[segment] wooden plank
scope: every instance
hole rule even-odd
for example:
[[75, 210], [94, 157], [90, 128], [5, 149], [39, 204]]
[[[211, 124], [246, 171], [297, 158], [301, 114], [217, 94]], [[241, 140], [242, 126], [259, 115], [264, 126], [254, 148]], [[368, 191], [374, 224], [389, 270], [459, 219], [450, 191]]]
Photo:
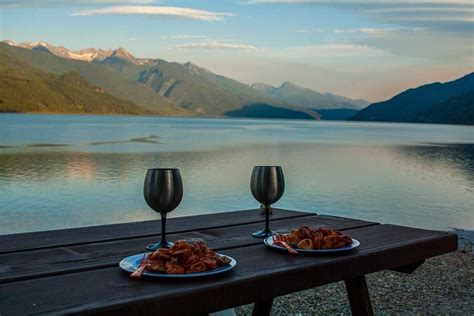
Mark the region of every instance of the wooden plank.
[[[22, 251], [83, 244], [88, 243], [110, 241], [139, 237], [156, 236], [160, 234], [161, 226], [160, 220], [154, 220], [129, 223], [85, 227], [17, 234], [0, 235], [0, 253], [8, 253], [18, 251]], [[198, 229], [221, 227], [228, 227], [243, 224], [262, 222], [264, 221], [264, 216], [260, 214], [260, 210], [245, 210], [172, 218], [167, 221], [167, 232], [186, 232]], [[301, 212], [278, 209], [275, 208], [270, 220], [275, 220], [313, 215], [316, 213]]]
[[373, 311], [369, 293], [366, 281], [365, 276], [360, 276], [353, 278], [344, 280], [347, 293], [351, 308], [352, 315], [357, 316], [373, 316]]
[[87, 313], [112, 312], [116, 315], [140, 310], [157, 311], [166, 315], [183, 315], [210, 312], [253, 302], [265, 290], [268, 296], [275, 297], [329, 283], [356, 277], [382, 270], [410, 264], [457, 249], [457, 236], [449, 233], [423, 230], [391, 225], [377, 225], [348, 231], [355, 238], [361, 241], [361, 246], [352, 252], [335, 256], [292, 256], [272, 250], [262, 245], [227, 250], [226, 253], [234, 257], [239, 262], [233, 272], [223, 276], [191, 281], [182, 281], [132, 280], [117, 267], [109, 268], [16, 282], [0, 285], [0, 294], [4, 297], [0, 304], [0, 312], [2, 316], [32, 313]]
[[[54, 248], [22, 252], [9, 253], [0, 255], [0, 283], [10, 282], [20, 280], [77, 271], [81, 271], [115, 266], [120, 260], [130, 255], [145, 251], [145, 246], [155, 241], [157, 237], [143, 237], [139, 238]], [[237, 226], [202, 230], [190, 232], [169, 234], [169, 239], [173, 241], [181, 238], [190, 239], [201, 238], [213, 249], [220, 250], [260, 244], [262, 240], [251, 237], [251, 233], [262, 228], [262, 222]], [[360, 220], [329, 216], [309, 215], [311, 216], [276, 220], [272, 222], [273, 229], [280, 231], [288, 231], [304, 224], [316, 227], [329, 227], [333, 229], [342, 230], [379, 224]]]

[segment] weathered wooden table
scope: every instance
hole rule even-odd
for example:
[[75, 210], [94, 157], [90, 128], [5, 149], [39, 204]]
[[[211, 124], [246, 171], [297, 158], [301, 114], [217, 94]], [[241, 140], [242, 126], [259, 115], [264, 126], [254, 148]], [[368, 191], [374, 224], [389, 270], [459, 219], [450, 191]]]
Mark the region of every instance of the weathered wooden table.
[[323, 226], [345, 231], [361, 242], [361, 247], [349, 253], [327, 256], [292, 256], [269, 249], [258, 239], [251, 237], [251, 233], [262, 227], [264, 219], [257, 210], [249, 210], [169, 219], [168, 229], [171, 240], [182, 238], [203, 238], [211, 248], [234, 257], [238, 263], [235, 269], [226, 274], [192, 281], [134, 280], [119, 269], [118, 262], [126, 256], [144, 251], [146, 245], [157, 240], [160, 227], [159, 221], [152, 221], [0, 236], [0, 312], [1, 316], [29, 314], [88, 314], [107, 313], [115, 315], [143, 314], [172, 315], [203, 314], [255, 302], [254, 315], [269, 314], [274, 297], [334, 282], [344, 279], [353, 315], [368, 315], [373, 314], [364, 274], [387, 269], [410, 273], [427, 258], [457, 250], [457, 236], [446, 232], [431, 231], [392, 225], [385, 225], [360, 220], [276, 209], [272, 217], [272, 229], [283, 230], [297, 227], [304, 224], [316, 227]]

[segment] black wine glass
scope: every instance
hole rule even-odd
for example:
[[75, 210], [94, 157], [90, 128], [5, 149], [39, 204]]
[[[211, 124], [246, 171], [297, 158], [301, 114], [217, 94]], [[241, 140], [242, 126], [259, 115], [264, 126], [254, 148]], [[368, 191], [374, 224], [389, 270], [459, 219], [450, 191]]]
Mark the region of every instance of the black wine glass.
[[283, 172], [281, 166], [255, 166], [252, 172], [250, 184], [251, 191], [254, 198], [264, 206], [265, 218], [265, 229], [252, 234], [253, 237], [258, 238], [265, 238], [270, 236], [274, 233], [270, 229], [269, 225], [270, 205], [278, 201], [283, 194], [285, 186]]
[[183, 185], [179, 169], [171, 168], [158, 168], [154, 169], [149, 169], [147, 172], [144, 183], [144, 196], [147, 203], [153, 210], [161, 214], [161, 242], [154, 244], [147, 245], [147, 250], [154, 251], [161, 248], [167, 248], [173, 245], [166, 240], [166, 215], [177, 207], [181, 202], [183, 195]]

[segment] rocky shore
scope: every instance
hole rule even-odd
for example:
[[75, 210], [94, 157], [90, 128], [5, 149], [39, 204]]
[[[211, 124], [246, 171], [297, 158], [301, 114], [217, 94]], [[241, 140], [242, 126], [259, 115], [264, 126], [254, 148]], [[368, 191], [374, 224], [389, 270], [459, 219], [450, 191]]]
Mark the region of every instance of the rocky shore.
[[[474, 315], [474, 260], [472, 231], [456, 231], [460, 238], [459, 250], [453, 253], [429, 259], [411, 275], [388, 271], [379, 272], [367, 276], [367, 280], [374, 310], [376, 315]], [[272, 315], [351, 315], [343, 281], [321, 287], [292, 294], [275, 299], [272, 311]], [[251, 314], [252, 305], [247, 305], [235, 309], [236, 315], [247, 315]]]

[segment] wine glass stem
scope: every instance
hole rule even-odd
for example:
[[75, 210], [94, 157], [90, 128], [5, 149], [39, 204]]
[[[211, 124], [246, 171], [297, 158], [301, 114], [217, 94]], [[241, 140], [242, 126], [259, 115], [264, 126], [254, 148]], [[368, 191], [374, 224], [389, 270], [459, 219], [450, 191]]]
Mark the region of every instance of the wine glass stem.
[[269, 218], [270, 212], [270, 207], [269, 205], [265, 205], [265, 232], [270, 232]]
[[166, 232], [166, 213], [161, 213], [161, 243], [165, 248], [167, 247]]

